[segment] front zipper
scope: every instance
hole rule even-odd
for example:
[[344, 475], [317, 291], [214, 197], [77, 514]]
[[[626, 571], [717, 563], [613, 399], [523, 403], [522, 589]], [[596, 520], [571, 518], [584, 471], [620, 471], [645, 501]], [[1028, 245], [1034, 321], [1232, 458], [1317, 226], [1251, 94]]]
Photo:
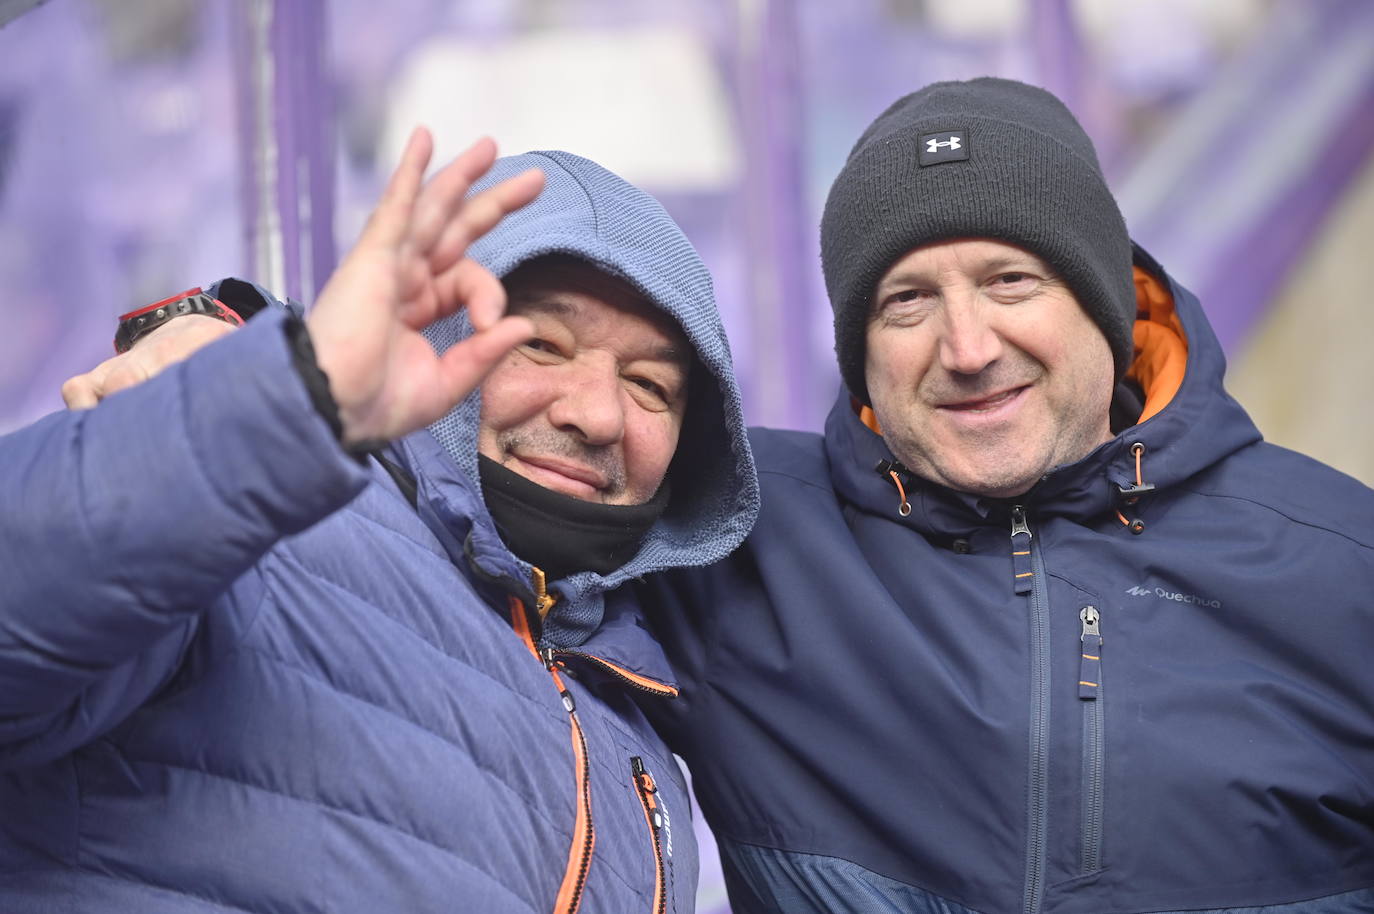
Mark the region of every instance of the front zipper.
[[1100, 613], [1095, 606], [1084, 606], [1079, 614], [1082, 625], [1079, 694], [1083, 707], [1083, 748], [1080, 870], [1084, 875], [1101, 869], [1101, 847], [1103, 823], [1104, 763], [1104, 711], [1101, 669], [1102, 636], [1100, 630]]
[[656, 797], [657, 789], [651, 774], [646, 769], [640, 756], [633, 756], [631, 761], [632, 778], [643, 809], [650, 834], [655, 865], [655, 884], [652, 910], [654, 914], [664, 914], [666, 907], [666, 869], [661, 834], [664, 822]]
[[1050, 707], [1050, 656], [1047, 594], [1042, 556], [1036, 546], [1024, 507], [1016, 504], [1011, 511], [1011, 545], [1014, 589], [1016, 594], [1030, 594], [1030, 641], [1031, 687], [1030, 724], [1028, 736], [1028, 787], [1026, 816], [1027, 828], [1023, 914], [1039, 914], [1043, 893], [1048, 814], [1047, 791], [1049, 777], [1048, 738]]
[[[555, 903], [554, 914], [577, 914], [584, 892], [595, 845], [595, 830], [592, 814], [589, 753], [573, 695], [566, 687], [558, 671], [564, 658], [577, 659], [594, 665], [628, 687], [659, 696], [674, 697], [679, 693], [676, 688], [637, 674], [607, 660], [585, 652], [537, 646], [533, 637], [530, 619], [522, 602], [512, 596], [510, 603], [513, 626], [531, 652], [548, 670], [559, 690], [560, 699], [569, 717], [576, 765], [577, 805], [573, 839], [563, 881]], [[656, 785], [639, 757], [633, 757], [632, 764], [635, 785], [650, 828], [656, 864], [654, 914], [664, 914], [666, 903], [665, 867], [659, 830], [665, 822], [656, 799]], [[556, 597], [548, 592], [545, 573], [536, 566], [531, 566], [532, 588], [538, 617], [541, 621], [556, 602]]]
[[585, 735], [578, 717], [575, 699], [564, 683], [557, 669], [557, 663], [550, 650], [542, 652], [535, 645], [524, 603], [512, 596], [509, 601], [512, 625], [534, 657], [546, 667], [559, 691], [560, 700], [569, 717], [574, 758], [577, 799], [573, 835], [563, 881], [555, 901], [554, 914], [575, 914], [579, 909], [589, 872], [595, 841], [595, 830], [592, 813], [589, 755]]
[[577, 716], [575, 703], [571, 694], [563, 685], [555, 669], [549, 667], [560, 690], [560, 696], [570, 718], [574, 747], [578, 800], [574, 828], [574, 836], [564, 881], [555, 906], [556, 914], [574, 914], [579, 908], [589, 871], [595, 840], [590, 789], [590, 765], [585, 736]]

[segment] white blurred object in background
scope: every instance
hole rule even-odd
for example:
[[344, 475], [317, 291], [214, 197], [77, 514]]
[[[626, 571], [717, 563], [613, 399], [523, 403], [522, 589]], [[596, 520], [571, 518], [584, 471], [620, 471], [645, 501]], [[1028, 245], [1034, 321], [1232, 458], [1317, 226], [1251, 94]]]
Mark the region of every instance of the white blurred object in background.
[[477, 42], [448, 37], [434, 39], [416, 49], [392, 86], [380, 150], [382, 162], [397, 156], [415, 123], [427, 124], [437, 136], [436, 162], [455, 155], [481, 131], [491, 132], [503, 153], [512, 154], [535, 149], [565, 149], [595, 160], [635, 184], [664, 191], [715, 191], [734, 182], [740, 168], [740, 152], [732, 130], [729, 101], [706, 45], [693, 33], [673, 27], [637, 27], [614, 30], [562, 29], [514, 35], [500, 42]]

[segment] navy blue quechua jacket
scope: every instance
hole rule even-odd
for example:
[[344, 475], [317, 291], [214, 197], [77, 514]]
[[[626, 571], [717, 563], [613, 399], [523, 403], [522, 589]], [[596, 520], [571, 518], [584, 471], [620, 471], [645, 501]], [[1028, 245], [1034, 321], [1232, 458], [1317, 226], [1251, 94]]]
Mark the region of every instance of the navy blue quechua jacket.
[[904, 497], [879, 465], [894, 457], [843, 394], [821, 435], [760, 429], [751, 433], [764, 496], [762, 514], [744, 549], [710, 569], [673, 572], [651, 586], [653, 615], [683, 683], [683, 699], [652, 711], [669, 744], [687, 760], [704, 813], [719, 839], [735, 914], [870, 914], [874, 912], [1074, 914], [1262, 909], [1269, 914], [1374, 911], [1374, 492], [1310, 459], [1264, 442], [1240, 406], [1222, 390], [1223, 354], [1193, 295], [1138, 270], [1138, 302], [1149, 317], [1137, 330], [1136, 374], [1147, 392], [1146, 417], [1074, 464], [1057, 468], [1022, 498], [998, 503], [907, 477]]

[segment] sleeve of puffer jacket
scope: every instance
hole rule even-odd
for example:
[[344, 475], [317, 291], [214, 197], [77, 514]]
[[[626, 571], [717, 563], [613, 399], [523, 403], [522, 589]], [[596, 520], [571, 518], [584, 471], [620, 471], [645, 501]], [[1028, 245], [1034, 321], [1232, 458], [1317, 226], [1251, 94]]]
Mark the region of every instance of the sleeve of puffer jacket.
[[0, 439], [0, 753], [0, 770], [41, 762], [72, 750], [126, 717], [171, 675], [198, 616], [280, 539], [312, 525], [349, 502], [366, 485], [367, 475], [339, 446], [292, 365], [282, 311], [267, 311], [244, 327], [142, 385], [112, 396], [90, 411], [56, 413]]

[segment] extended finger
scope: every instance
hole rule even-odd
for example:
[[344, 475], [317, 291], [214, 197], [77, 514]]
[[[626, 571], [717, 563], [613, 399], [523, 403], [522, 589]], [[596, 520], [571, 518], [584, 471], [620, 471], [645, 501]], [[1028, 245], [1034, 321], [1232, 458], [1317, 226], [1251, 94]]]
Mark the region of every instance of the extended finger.
[[488, 232], [505, 216], [534, 200], [543, 188], [545, 175], [537, 169], [530, 169], [466, 199], [444, 228], [429, 254], [430, 268], [436, 274], [442, 273], [459, 260], [472, 242]]
[[450, 347], [440, 358], [442, 381], [449, 393], [452, 402], [458, 402], [478, 386], [486, 375], [516, 346], [530, 338], [534, 332], [534, 324], [525, 317], [511, 316], [500, 320], [490, 327]]
[[482, 137], [426, 182], [419, 192], [408, 236], [409, 241], [418, 251], [429, 251], [456, 210], [461, 206], [463, 198], [473, 183], [490, 169], [496, 157], [496, 145], [489, 137]]
[[475, 330], [489, 329], [505, 313], [506, 299], [504, 286], [490, 271], [471, 258], [464, 258], [443, 274], [434, 279], [435, 298], [433, 302], [433, 313], [418, 315], [410, 325], [417, 328], [425, 326], [460, 309], [466, 309]]
[[418, 126], [412, 133], [380, 199], [364, 228], [361, 240], [369, 240], [384, 246], [397, 246], [409, 229], [414, 206], [433, 147], [433, 140], [428, 130]]

